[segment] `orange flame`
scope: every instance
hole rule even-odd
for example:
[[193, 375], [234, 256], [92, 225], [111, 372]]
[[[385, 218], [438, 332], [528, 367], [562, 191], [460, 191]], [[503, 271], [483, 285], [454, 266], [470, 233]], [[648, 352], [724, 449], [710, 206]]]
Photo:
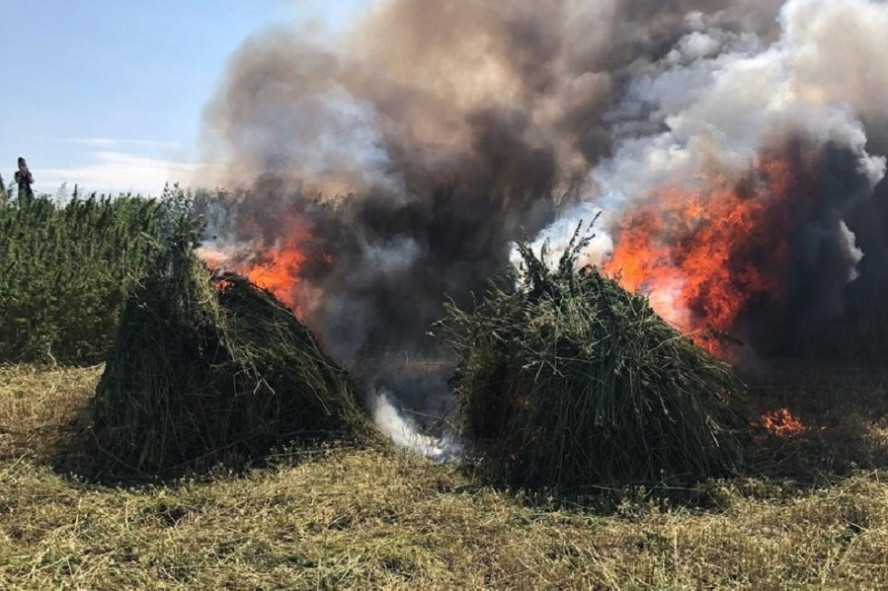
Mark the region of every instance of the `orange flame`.
[[[255, 284], [269, 291], [293, 311], [296, 316], [302, 317], [300, 276], [306, 265], [310, 264], [308, 246], [312, 238], [312, 225], [304, 212], [293, 206], [286, 214], [286, 233], [273, 244], [256, 245], [248, 257], [240, 257], [231, 259], [208, 252], [202, 255], [205, 262], [212, 268], [224, 266], [246, 277]], [[254, 219], [243, 220], [242, 231], [244, 235], [254, 235], [260, 233], [260, 226]]]
[[264, 253], [260, 257], [261, 261], [245, 271], [248, 279], [257, 285], [268, 290], [289, 307], [297, 312], [298, 308], [297, 288], [299, 281], [299, 273], [306, 261], [305, 253], [295, 247], [286, 245]]
[[700, 178], [696, 188], [672, 187], [655, 192], [645, 204], [629, 212], [618, 226], [613, 254], [603, 267], [605, 273], [616, 278], [626, 290], [649, 294], [651, 304], [658, 313], [702, 346], [718, 355], [720, 344], [704, 338], [709, 329], [731, 334], [738, 329], [742, 315], [750, 304], [767, 296], [780, 295], [790, 262], [789, 242], [799, 206], [798, 199], [806, 194], [798, 188], [806, 179], [805, 170], [796, 170], [799, 164], [779, 155], [772, 155], [757, 162], [750, 173], [731, 177], [721, 174], [711, 179]]
[[807, 431], [807, 427], [786, 408], [782, 408], [775, 411], [764, 413], [761, 418], [762, 426], [771, 433], [780, 437], [791, 437], [800, 435]]

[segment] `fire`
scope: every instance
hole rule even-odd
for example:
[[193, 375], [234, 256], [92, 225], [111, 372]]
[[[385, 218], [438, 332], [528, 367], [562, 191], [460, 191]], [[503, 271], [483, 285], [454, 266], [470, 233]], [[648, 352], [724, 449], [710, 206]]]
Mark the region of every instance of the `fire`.
[[782, 408], [775, 411], [764, 413], [761, 418], [762, 426], [772, 434], [782, 437], [790, 437], [799, 435], [807, 431], [807, 427], [786, 408]]
[[[212, 268], [225, 268], [247, 277], [251, 282], [269, 291], [293, 311], [296, 316], [302, 317], [303, 284], [300, 279], [307, 268], [330, 263], [326, 256], [315, 257], [311, 252], [314, 234], [311, 220], [304, 210], [295, 205], [281, 215], [282, 233], [273, 243], [261, 237], [260, 225], [253, 219], [242, 220], [239, 230], [246, 246], [233, 252], [208, 248], [201, 249], [200, 254], [203, 261]], [[319, 257], [320, 262], [311, 260]]]
[[765, 298], [780, 296], [792, 261], [790, 247], [793, 229], [803, 207], [810, 167], [777, 153], [761, 158], [747, 174], [722, 175], [698, 179], [694, 186], [669, 187], [655, 192], [646, 203], [625, 215], [616, 231], [614, 252], [604, 266], [604, 272], [618, 279], [624, 289], [649, 295], [651, 304], [660, 315], [714, 353], [723, 353], [705, 335], [713, 330], [734, 335], [748, 306]]
[[245, 272], [248, 279], [257, 285], [270, 291], [285, 304], [294, 310], [298, 312], [297, 291], [300, 271], [306, 262], [305, 253], [293, 245], [285, 245], [261, 254], [260, 261], [256, 263]]

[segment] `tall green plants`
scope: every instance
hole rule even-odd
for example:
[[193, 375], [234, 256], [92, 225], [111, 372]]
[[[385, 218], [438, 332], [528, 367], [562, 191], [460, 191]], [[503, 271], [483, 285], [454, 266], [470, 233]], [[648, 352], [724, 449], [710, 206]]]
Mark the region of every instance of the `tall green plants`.
[[160, 200], [154, 200], [131, 196], [77, 198], [60, 207], [48, 196], [17, 199], [0, 205], [0, 362], [49, 361], [70, 364], [93, 364], [102, 360], [112, 343], [127, 293], [137, 279], [144, 275], [169, 233], [169, 227], [190, 216], [184, 196], [169, 190]]

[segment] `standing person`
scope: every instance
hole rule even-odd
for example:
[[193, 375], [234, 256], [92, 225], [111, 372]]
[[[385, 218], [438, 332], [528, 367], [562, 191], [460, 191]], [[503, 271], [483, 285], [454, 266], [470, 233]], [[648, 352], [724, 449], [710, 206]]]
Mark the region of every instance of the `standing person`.
[[23, 196], [28, 197], [33, 197], [33, 192], [31, 186], [34, 181], [33, 177], [23, 157], [18, 157], [18, 169], [15, 173], [14, 177], [18, 187], [18, 197], [20, 200]]
[[7, 199], [7, 195], [5, 186], [1, 173], [0, 176], [0, 205], [6, 204]]

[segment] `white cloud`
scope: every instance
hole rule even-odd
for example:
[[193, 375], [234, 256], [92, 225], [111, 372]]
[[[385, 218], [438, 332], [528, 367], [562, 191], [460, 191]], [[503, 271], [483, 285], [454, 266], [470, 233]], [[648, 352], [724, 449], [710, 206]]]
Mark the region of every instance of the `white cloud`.
[[81, 192], [120, 193], [130, 192], [156, 196], [161, 193], [165, 184], [178, 182], [182, 185], [189, 185], [201, 165], [196, 163], [145, 157], [114, 151], [101, 151], [93, 153], [93, 161], [83, 166], [66, 168], [32, 168], [36, 180], [35, 187], [38, 191], [53, 193], [65, 182], [71, 190], [74, 184], [78, 185]]
[[80, 145], [97, 148], [113, 149], [125, 146], [141, 148], [160, 149], [171, 149], [180, 150], [184, 147], [180, 142], [137, 139], [121, 139], [96, 137], [94, 138], [68, 138], [61, 141]]

